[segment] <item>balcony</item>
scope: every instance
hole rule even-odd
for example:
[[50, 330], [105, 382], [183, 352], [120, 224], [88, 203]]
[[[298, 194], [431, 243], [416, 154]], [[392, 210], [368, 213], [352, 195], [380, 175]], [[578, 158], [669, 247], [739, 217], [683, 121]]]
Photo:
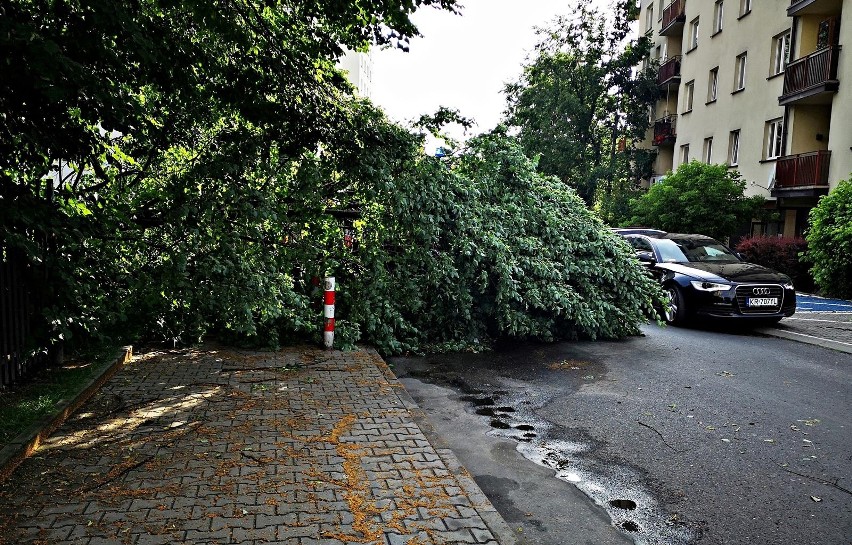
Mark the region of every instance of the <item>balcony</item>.
[[840, 14], [843, 0], [791, 0], [790, 6], [787, 9], [787, 15], [791, 17], [795, 16], [810, 15], [827, 15]]
[[797, 102], [807, 104], [815, 104], [830, 103], [832, 98], [831, 94], [837, 91], [839, 87], [837, 76], [838, 59], [840, 46], [831, 46], [789, 63], [785, 66], [783, 93], [779, 100], [779, 105], [785, 105]]
[[672, 85], [676, 87], [680, 83], [681, 67], [681, 56], [675, 56], [663, 63], [658, 70], [657, 84], [661, 87], [666, 87]]
[[681, 32], [685, 21], [685, 0], [674, 0], [671, 4], [664, 9], [663, 14], [660, 35], [664, 36], [671, 35], [675, 35]]
[[829, 189], [828, 172], [831, 152], [826, 150], [781, 157], [776, 161], [775, 183], [772, 189], [772, 195], [778, 197], [810, 197], [828, 194]]
[[654, 124], [653, 146], [669, 146], [673, 145], [676, 139], [676, 115], [670, 115], [656, 120]]

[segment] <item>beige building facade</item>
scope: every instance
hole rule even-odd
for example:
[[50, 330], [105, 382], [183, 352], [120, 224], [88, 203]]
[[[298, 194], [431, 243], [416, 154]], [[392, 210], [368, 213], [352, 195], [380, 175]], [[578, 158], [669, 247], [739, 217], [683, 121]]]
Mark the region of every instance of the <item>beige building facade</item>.
[[850, 178], [852, 171], [852, 0], [642, 0], [639, 27], [653, 42], [651, 59], [659, 63], [657, 82], [663, 94], [651, 114], [653, 128], [646, 143], [658, 151], [651, 184], [683, 163], [695, 159], [736, 169], [747, 182], [746, 194], [765, 196], [768, 208], [778, 211], [779, 222], [752, 223], [752, 234], [800, 235], [806, 227], [809, 210], [841, 180]]

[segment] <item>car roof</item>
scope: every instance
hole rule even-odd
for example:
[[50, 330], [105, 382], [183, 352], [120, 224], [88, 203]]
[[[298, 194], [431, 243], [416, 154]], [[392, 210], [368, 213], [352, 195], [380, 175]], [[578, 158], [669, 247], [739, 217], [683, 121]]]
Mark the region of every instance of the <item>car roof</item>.
[[621, 235], [638, 234], [650, 236], [659, 236], [668, 234], [664, 231], [651, 228], [635, 227], [629, 227], [627, 228], [611, 228], [611, 231], [617, 234]]
[[660, 236], [654, 237], [657, 238], [673, 239], [684, 240], [709, 241], [713, 241], [717, 240], [705, 235], [697, 234], [666, 233], [666, 234]]

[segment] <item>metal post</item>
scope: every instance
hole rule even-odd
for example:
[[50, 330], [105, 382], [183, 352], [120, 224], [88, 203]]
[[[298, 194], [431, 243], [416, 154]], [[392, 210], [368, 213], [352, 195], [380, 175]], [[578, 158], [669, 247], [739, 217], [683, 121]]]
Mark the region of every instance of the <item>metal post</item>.
[[323, 337], [325, 347], [330, 350], [333, 345], [335, 321], [335, 277], [326, 277], [324, 280], [324, 315], [325, 321]]

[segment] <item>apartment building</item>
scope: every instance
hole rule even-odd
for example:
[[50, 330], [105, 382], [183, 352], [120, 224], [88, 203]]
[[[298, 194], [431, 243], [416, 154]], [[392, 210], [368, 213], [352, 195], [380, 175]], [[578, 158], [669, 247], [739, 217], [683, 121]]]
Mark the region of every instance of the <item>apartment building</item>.
[[338, 61], [337, 66], [346, 73], [348, 81], [356, 88], [359, 96], [366, 98], [371, 98], [372, 65], [373, 67], [372, 50], [365, 52], [360, 52], [346, 49], [343, 56]]
[[652, 113], [653, 127], [645, 144], [658, 150], [652, 183], [683, 163], [695, 159], [737, 169], [747, 182], [747, 194], [765, 196], [768, 208], [779, 211], [780, 221], [767, 224], [753, 223], [751, 233], [800, 235], [807, 226], [808, 213], [819, 199], [852, 173], [852, 0], [641, 0], [640, 31], [653, 40], [652, 59], [660, 62], [657, 81], [663, 94]]

